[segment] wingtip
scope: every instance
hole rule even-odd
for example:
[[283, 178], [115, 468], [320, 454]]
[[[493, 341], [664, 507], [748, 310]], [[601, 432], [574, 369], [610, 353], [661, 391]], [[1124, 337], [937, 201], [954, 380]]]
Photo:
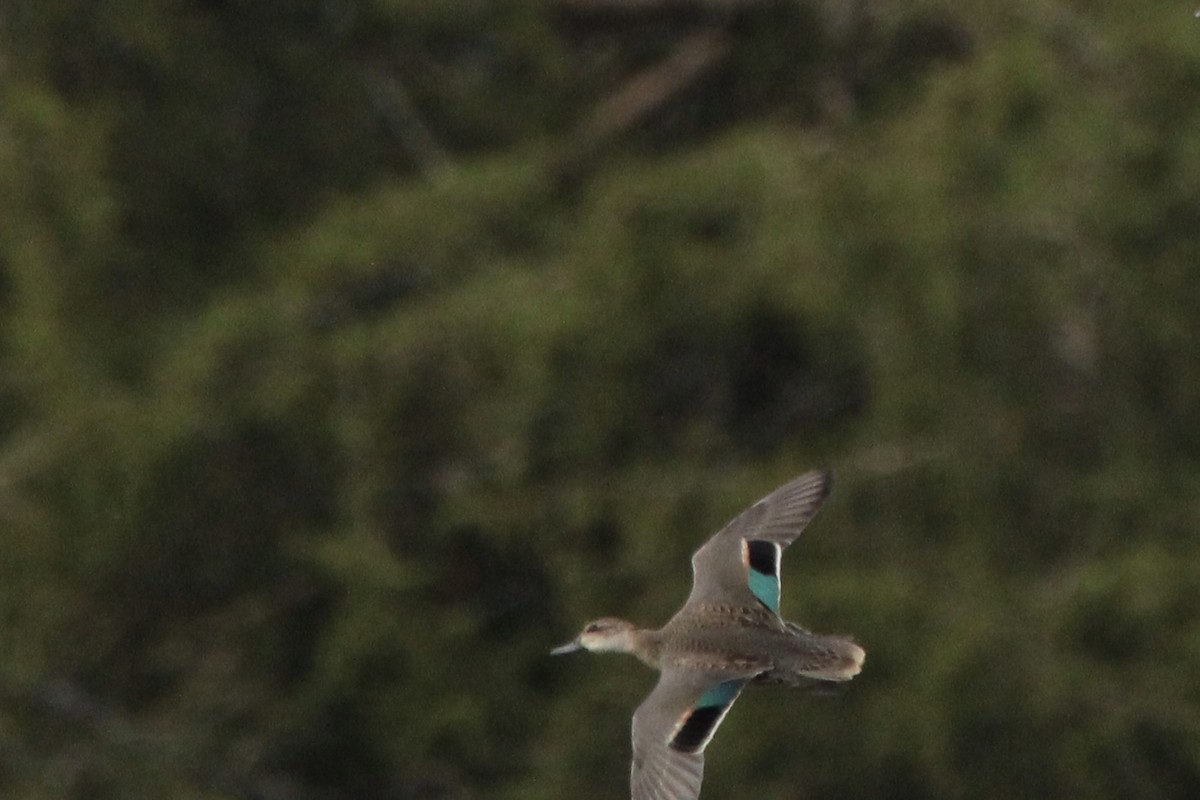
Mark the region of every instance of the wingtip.
[[816, 492], [819, 502], [824, 502], [832, 492], [833, 484], [833, 473], [831, 469], [822, 467], [822, 468], [813, 469], [796, 479], [798, 481], [806, 481], [810, 483], [815, 483], [819, 487]]
[[832, 470], [829, 468], [822, 468], [816, 471], [821, 475], [823, 484], [822, 491], [823, 497], [828, 497], [832, 490], [834, 480]]

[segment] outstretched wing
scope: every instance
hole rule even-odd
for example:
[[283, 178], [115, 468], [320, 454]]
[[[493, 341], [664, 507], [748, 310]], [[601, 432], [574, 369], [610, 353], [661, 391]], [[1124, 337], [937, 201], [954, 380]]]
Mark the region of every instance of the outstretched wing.
[[796, 539], [820, 508], [832, 487], [832, 476], [827, 470], [808, 472], [780, 487], [742, 512], [703, 545], [693, 556], [693, 588], [687, 604], [697, 603], [746, 605], [759, 601], [778, 614], [780, 591], [779, 568], [783, 549]]
[[703, 751], [750, 676], [731, 679], [705, 671], [668, 669], [661, 676], [659, 682], [635, 712], [632, 725], [633, 757], [631, 771], [631, 800], [695, 800], [699, 796], [703, 773]]

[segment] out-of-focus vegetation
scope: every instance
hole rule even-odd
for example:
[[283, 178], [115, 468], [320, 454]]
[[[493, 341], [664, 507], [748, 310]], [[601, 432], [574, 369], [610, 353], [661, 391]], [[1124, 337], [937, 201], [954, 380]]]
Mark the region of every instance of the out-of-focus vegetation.
[[1189, 7], [1166, 3], [628, 0], [173, 2], [17, 2], [0, 11], [0, 789], [4, 798], [512, 799], [619, 797], [627, 792], [628, 718], [653, 678], [633, 661], [547, 658], [583, 619], [612, 612], [657, 625], [687, 596], [689, 552], [731, 515], [798, 471], [825, 463], [839, 476], [830, 504], [787, 559], [784, 612], [821, 631], [855, 633], [870, 653], [864, 674], [833, 699], [762, 690], [745, 694], [709, 751], [708, 798], [1180, 798], [1200, 795], [1200, 29]]

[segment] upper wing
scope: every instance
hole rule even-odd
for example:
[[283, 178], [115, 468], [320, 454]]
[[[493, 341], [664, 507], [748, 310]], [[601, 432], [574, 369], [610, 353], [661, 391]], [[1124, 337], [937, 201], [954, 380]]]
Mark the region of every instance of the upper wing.
[[657, 685], [634, 713], [632, 727], [633, 755], [631, 771], [631, 800], [695, 800], [699, 796], [703, 773], [703, 751], [749, 678], [724, 679], [707, 672], [671, 668], [663, 672]]
[[819, 509], [831, 489], [832, 477], [828, 471], [820, 470], [803, 474], [777, 489], [742, 512], [711, 538], [693, 556], [693, 590], [687, 602], [751, 604], [758, 600], [778, 614], [780, 592], [779, 569], [782, 550], [797, 538]]

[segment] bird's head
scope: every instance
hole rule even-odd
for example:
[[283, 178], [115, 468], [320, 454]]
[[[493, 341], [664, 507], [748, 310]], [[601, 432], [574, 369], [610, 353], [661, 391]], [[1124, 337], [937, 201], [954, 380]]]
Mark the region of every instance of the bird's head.
[[618, 618], [606, 617], [587, 623], [575, 639], [551, 651], [551, 655], [559, 655], [580, 650], [595, 652], [632, 652], [634, 645], [634, 633], [637, 629], [634, 624]]

